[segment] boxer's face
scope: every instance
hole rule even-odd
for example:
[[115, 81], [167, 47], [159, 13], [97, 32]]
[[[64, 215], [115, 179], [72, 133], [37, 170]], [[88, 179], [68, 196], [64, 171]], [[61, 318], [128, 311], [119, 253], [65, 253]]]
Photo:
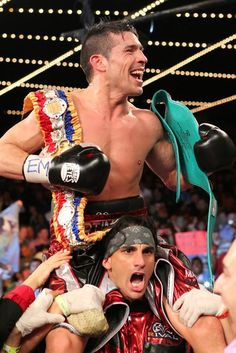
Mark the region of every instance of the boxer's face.
[[144, 296], [149, 280], [152, 275], [154, 268], [155, 260], [154, 249], [152, 246], [144, 244], [135, 244], [131, 245], [122, 247], [115, 252], [108, 258], [103, 260], [103, 266], [107, 269], [109, 277], [112, 281], [118, 288], [121, 292], [125, 298], [131, 301], [135, 300], [140, 299]]
[[147, 59], [143, 52], [143, 48], [141, 44], [136, 35], [130, 32], [125, 32], [121, 34], [111, 34], [110, 36], [114, 44], [108, 56], [107, 61], [107, 76], [109, 83], [111, 89], [118, 94], [130, 96], [136, 96], [141, 95], [143, 91], [142, 87], [143, 83], [143, 77], [145, 66], [147, 62]]

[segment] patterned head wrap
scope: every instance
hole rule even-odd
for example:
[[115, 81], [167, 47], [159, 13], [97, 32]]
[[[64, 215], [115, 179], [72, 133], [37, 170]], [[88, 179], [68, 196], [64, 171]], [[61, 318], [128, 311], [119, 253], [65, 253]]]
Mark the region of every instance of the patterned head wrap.
[[107, 248], [105, 253], [104, 258], [108, 258], [110, 256], [116, 251], [122, 247], [129, 246], [136, 244], [145, 244], [149, 245], [155, 249], [155, 243], [153, 235], [150, 229], [140, 225], [134, 225], [125, 228], [115, 234], [108, 242], [106, 246]]

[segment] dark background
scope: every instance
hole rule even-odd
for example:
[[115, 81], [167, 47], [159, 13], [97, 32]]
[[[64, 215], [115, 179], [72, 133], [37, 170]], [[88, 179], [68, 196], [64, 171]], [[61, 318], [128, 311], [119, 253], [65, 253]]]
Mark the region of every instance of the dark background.
[[[65, 33], [83, 28], [85, 23], [93, 21], [97, 22], [102, 18], [113, 20], [124, 18], [123, 11], [127, 11], [130, 15], [150, 4], [149, 0], [120, 0], [114, 1], [98, 0], [84, 1], [87, 8], [86, 16], [77, 15], [76, 11], [84, 6], [81, 2], [70, 0], [24, 0], [20, 1], [13, 0], [2, 6], [0, 14], [1, 35], [0, 42], [0, 67], [1, 71], [0, 84], [0, 91], [6, 87], [5, 80], [13, 83], [19, 79], [42, 66], [38, 64], [12, 63], [13, 59], [46, 60], [51, 61], [79, 44], [74, 38], [70, 41], [59, 41], [60, 33]], [[201, 1], [167, 0], [146, 13], [146, 16], [139, 17], [135, 24], [145, 48], [145, 53], [149, 59], [146, 69], [154, 69], [165, 70], [203, 49], [202, 42], [209, 46], [235, 33], [236, 1], [232, 0], [224, 1]], [[220, 48], [178, 69], [184, 71], [185, 75], [170, 74], [144, 87], [144, 92], [142, 96], [134, 99], [134, 104], [140, 107], [148, 108], [151, 104], [146, 102], [158, 89], [165, 89], [170, 93], [173, 99], [183, 102], [212, 102], [236, 94], [235, 83], [236, 74], [235, 65], [236, 39], [224, 48]], [[86, 82], [82, 70], [78, 67], [71, 67], [60, 65], [52, 68], [31, 79], [28, 83], [72, 87], [86, 87]], [[20, 120], [20, 113], [25, 95], [36, 88], [18, 87], [0, 96], [0, 134], [4, 133], [11, 126]], [[225, 129], [236, 142], [236, 129], [235, 125], [236, 100], [232, 101], [194, 114], [199, 123], [206, 121], [217, 125]], [[222, 74], [230, 74], [232, 78], [221, 78], [193, 76], [186, 75], [186, 71]], [[64, 60], [68, 62], [79, 63], [79, 52]], [[148, 41], [174, 43], [173, 45], [147, 45]], [[156, 74], [146, 72], [144, 80]], [[41, 40], [44, 35], [48, 35], [49, 41]], [[176, 8], [182, 8], [180, 17], [175, 15], [180, 11]], [[188, 105], [190, 109], [195, 108], [198, 104]], [[53, 15], [48, 13], [48, 9], [54, 9]], [[25, 38], [31, 33], [33, 40]], [[16, 110], [18, 114], [10, 114], [11, 110]], [[72, 10], [74, 14], [68, 15], [67, 10]], [[58, 14], [59, 9], [63, 9], [63, 14]], [[24, 39], [19, 39], [20, 34], [24, 34]], [[39, 40], [35, 39], [36, 34], [41, 36]], [[94, 14], [97, 10], [101, 11], [99, 15]], [[39, 9], [44, 9], [43, 13], [39, 14]], [[28, 12], [30, 8], [34, 9], [33, 13]], [[183, 41], [187, 43], [186, 47], [182, 46]], [[115, 15], [114, 11], [119, 11], [119, 15]], [[193, 47], [189, 47], [188, 43], [193, 43]], [[197, 43], [201, 44], [199, 48], [195, 47]], [[15, 34], [15, 38], [11, 38], [11, 34]], [[52, 36], [56, 36], [56, 40], [52, 40]], [[188, 5], [188, 11], [183, 10]], [[109, 15], [104, 11], [109, 10]]]

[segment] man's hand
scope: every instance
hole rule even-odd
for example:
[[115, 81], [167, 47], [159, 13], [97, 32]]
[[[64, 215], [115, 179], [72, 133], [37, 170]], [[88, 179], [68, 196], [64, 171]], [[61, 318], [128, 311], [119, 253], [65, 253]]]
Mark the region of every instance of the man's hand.
[[173, 305], [173, 309], [175, 312], [179, 312], [179, 319], [184, 325], [188, 327], [192, 327], [193, 325], [201, 315], [208, 315], [219, 316], [223, 314], [226, 310], [226, 309], [222, 301], [221, 296], [216, 294], [212, 293], [205, 289], [197, 289], [195, 288], [188, 292], [183, 294]]
[[108, 329], [108, 324], [103, 312], [103, 305], [105, 297], [102, 291], [98, 288], [92, 285], [86, 284], [82, 288], [76, 289], [58, 296], [57, 296], [55, 300], [58, 305], [61, 309], [65, 316], [67, 316], [67, 320], [77, 331], [80, 336], [97, 337], [104, 334]]
[[65, 316], [69, 316], [71, 314], [79, 313], [84, 311], [93, 309], [102, 310], [103, 302], [104, 304], [105, 297], [102, 291], [98, 288], [90, 284], [86, 284], [81, 288], [75, 289], [66, 293], [56, 296], [55, 300]]
[[232, 166], [236, 159], [236, 148], [234, 143], [227, 133], [216, 126], [211, 124], [205, 123], [199, 125], [199, 132], [201, 140], [197, 142], [194, 146], [194, 151], [197, 162], [199, 166], [205, 173], [210, 174], [219, 170], [227, 168]]
[[104, 187], [108, 177], [110, 169], [110, 164], [106, 155], [102, 152], [100, 148], [94, 145], [82, 144], [80, 145], [76, 145], [70, 148], [53, 158], [44, 158], [37, 155], [29, 155], [26, 159], [23, 166], [23, 174], [26, 181], [51, 185], [78, 191], [84, 194], [99, 194]]
[[47, 280], [50, 274], [53, 270], [70, 261], [72, 257], [70, 254], [70, 251], [66, 250], [62, 250], [53, 255], [39, 265], [33, 273], [22, 283], [29, 286], [34, 290], [41, 287]]
[[51, 305], [54, 299], [53, 292], [48, 289], [43, 289], [43, 290], [25, 312], [17, 322], [16, 327], [23, 337], [31, 333], [35, 329], [49, 323], [53, 324], [62, 322], [66, 319], [60, 314], [55, 314], [46, 312]]

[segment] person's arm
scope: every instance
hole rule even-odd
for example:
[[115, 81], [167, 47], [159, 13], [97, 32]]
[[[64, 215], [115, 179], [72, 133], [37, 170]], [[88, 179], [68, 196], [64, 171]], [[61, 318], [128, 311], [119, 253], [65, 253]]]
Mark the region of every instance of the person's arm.
[[11, 291], [6, 294], [3, 299], [9, 299], [13, 301], [19, 305], [24, 312], [26, 309], [35, 299], [34, 292], [37, 288], [39, 288], [45, 283], [48, 278], [50, 274], [54, 269], [59, 267], [67, 262], [71, 259], [70, 251], [64, 250], [66, 251], [60, 251], [49, 258], [45, 261], [40, 264], [32, 274], [30, 274], [28, 278], [20, 285], [15, 288]]
[[14, 289], [8, 293], [4, 297], [0, 299], [0, 349], [13, 328], [16, 322], [21, 316], [22, 314], [27, 308], [35, 299], [34, 290], [27, 285], [22, 284], [18, 286]]
[[18, 331], [16, 327], [14, 327], [12, 331], [6, 340], [3, 347], [0, 352], [1, 353], [7, 353], [5, 352], [9, 349], [12, 349], [14, 347], [16, 353], [20, 350], [21, 336], [20, 332]]
[[3, 298], [0, 299], [0, 349], [9, 334], [12, 330], [16, 322], [27, 308], [35, 299], [34, 293], [35, 289], [41, 287], [46, 281], [53, 270], [64, 264], [70, 260], [71, 256], [69, 251], [60, 251], [48, 259], [38, 266], [34, 272], [24, 281], [22, 285], [18, 286], [10, 292]]
[[193, 289], [190, 291], [185, 293], [174, 303], [173, 308], [174, 312], [178, 312], [180, 321], [187, 327], [192, 327], [198, 319], [200, 317], [203, 315], [207, 316], [212, 315], [217, 317], [221, 322], [223, 328], [227, 343], [229, 343], [233, 340], [234, 336], [232, 329], [232, 325], [231, 320], [229, 313], [222, 300], [220, 295], [213, 293], [209, 291], [202, 286], [200, 286], [200, 289]]
[[54, 269], [58, 268], [71, 260], [72, 257], [69, 250], [61, 250], [50, 257], [45, 261], [42, 262], [36, 269], [23, 283], [23, 284], [28, 286], [32, 288], [34, 290], [41, 287], [47, 280], [50, 274]]
[[[192, 148], [197, 163], [200, 169], [208, 175], [210, 175], [215, 172], [232, 166], [236, 159], [236, 147], [234, 143], [227, 133], [216, 126], [207, 123], [199, 124], [199, 141], [196, 142]], [[169, 189], [175, 190], [176, 180], [176, 174], [175, 157], [171, 142], [168, 139], [167, 134], [163, 131], [152, 150], [150, 152], [146, 160], [146, 161], [149, 166], [162, 180]], [[191, 186], [185, 178], [185, 175], [181, 175], [180, 184], [182, 190], [189, 188]]]
[[5, 351], [5, 346], [13, 347], [19, 347], [21, 344], [21, 338], [31, 333], [35, 329], [40, 327], [46, 324], [53, 324], [63, 322], [65, 319], [63, 315], [55, 313], [48, 313], [47, 311], [51, 305], [53, 301], [54, 296], [57, 295], [57, 292], [54, 292], [48, 289], [44, 289], [38, 296], [36, 299], [29, 307], [16, 323], [15, 327], [13, 329], [10, 333], [5, 342], [3, 346], [3, 351]]
[[[16, 303], [21, 308], [22, 312], [26, 310], [29, 305], [33, 302], [35, 298], [34, 289], [33, 290], [30, 286], [23, 284], [21, 284], [6, 294], [1, 300], [0, 305], [4, 305], [7, 301], [11, 301]], [[0, 309], [0, 313], [1, 315], [1, 311]]]
[[17, 320], [19, 319], [23, 312], [22, 308], [15, 302], [10, 299], [6, 298], [2, 298], [0, 301], [0, 349], [1, 349], [3, 345], [9, 334], [13, 328]]
[[177, 312], [179, 313], [179, 317], [181, 321], [184, 325], [188, 327], [192, 327], [199, 317], [203, 315], [211, 315], [215, 316], [220, 319], [228, 316], [228, 311], [223, 303], [220, 295], [212, 293], [206, 289], [200, 284], [200, 289], [194, 288], [188, 292], [186, 292], [177, 299], [173, 306], [173, 311]]
[[98, 146], [85, 144], [75, 145], [62, 152], [59, 156], [41, 156], [33, 153], [39, 151], [43, 145], [43, 136], [33, 110], [26, 119], [21, 121], [6, 132], [0, 140], [0, 175], [7, 178], [16, 179], [20, 180], [24, 179], [28, 182], [45, 184], [50, 185], [50, 184], [82, 192], [88, 194], [97, 194], [101, 192], [106, 182], [110, 169], [110, 164], [107, 157]]
[[38, 123], [35, 116], [34, 112], [31, 112], [29, 116], [25, 119], [15, 125], [10, 129], [1, 137], [0, 142], [0, 175], [4, 177], [14, 179], [23, 180], [23, 176], [22, 171], [23, 164], [28, 154], [33, 153], [39, 150], [43, 145], [43, 137]]
[[[171, 143], [163, 132], [162, 136], [155, 145], [149, 153], [146, 159], [146, 162], [149, 167], [163, 182], [169, 189], [174, 191], [176, 187], [176, 165], [174, 151]], [[186, 189], [191, 186], [184, 180], [182, 174], [180, 178], [181, 184], [181, 190]]]
[[73, 318], [73, 326], [77, 332], [77, 336], [69, 331], [59, 327], [51, 331], [53, 325], [46, 325], [36, 330], [24, 338], [21, 350], [22, 353], [30, 353], [42, 340], [46, 335], [46, 345], [47, 347], [46, 352], [56, 351], [55, 346], [62, 344], [62, 341], [58, 340], [58, 335], [63, 335], [63, 342], [69, 342], [71, 346], [64, 350], [77, 353], [84, 350], [88, 337], [92, 336], [93, 337], [104, 334], [108, 330], [108, 325], [105, 316], [104, 317], [102, 306], [105, 298], [100, 289], [92, 285], [87, 284], [82, 287], [60, 295], [56, 297], [56, 299], [52, 304], [48, 311], [49, 313], [58, 314], [62, 314], [67, 317], [68, 323], [73, 314], [79, 314], [75, 321]]
[[192, 347], [195, 353], [207, 353], [211, 352], [218, 353], [223, 353], [226, 346], [226, 344], [223, 329], [220, 322], [217, 318], [209, 316], [201, 317], [195, 323], [190, 329], [181, 323], [178, 313], [174, 312], [170, 306], [165, 299], [164, 302], [164, 306], [168, 317], [172, 325], [175, 329]]

